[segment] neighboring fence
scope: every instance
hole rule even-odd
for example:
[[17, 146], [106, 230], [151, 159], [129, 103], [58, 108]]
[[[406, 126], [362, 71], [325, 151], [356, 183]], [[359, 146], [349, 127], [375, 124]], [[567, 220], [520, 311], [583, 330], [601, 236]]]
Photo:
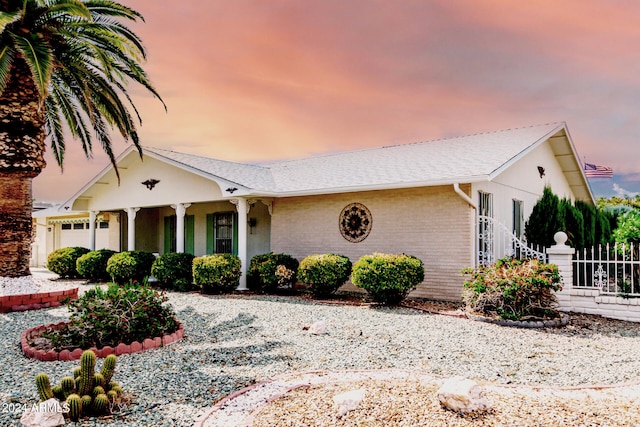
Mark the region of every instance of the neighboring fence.
[[600, 247], [590, 251], [581, 251], [580, 254], [565, 244], [567, 237], [565, 233], [559, 232], [554, 237], [556, 244], [545, 251], [549, 257], [548, 262], [557, 265], [563, 282], [563, 290], [557, 293], [560, 310], [581, 313], [594, 314], [617, 319], [640, 322], [640, 262], [638, 255], [638, 247], [615, 245]]
[[503, 224], [491, 217], [480, 215], [478, 217], [478, 258], [477, 262], [479, 266], [486, 266], [492, 264], [498, 259], [508, 256], [513, 256], [519, 259], [528, 258], [536, 258], [547, 262], [547, 256], [544, 248], [532, 248], [519, 238]]
[[640, 297], [640, 262], [638, 254], [638, 246], [621, 244], [616, 243], [612, 245], [600, 246], [576, 252], [573, 261], [573, 288], [598, 289], [601, 294], [614, 295], [630, 298]]

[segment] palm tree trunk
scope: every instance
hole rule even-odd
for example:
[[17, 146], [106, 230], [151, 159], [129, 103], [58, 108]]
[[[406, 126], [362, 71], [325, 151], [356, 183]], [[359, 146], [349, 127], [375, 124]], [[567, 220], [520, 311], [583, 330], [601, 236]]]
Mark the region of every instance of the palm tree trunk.
[[0, 276], [11, 277], [30, 275], [29, 267], [32, 237], [32, 178], [38, 175], [45, 166], [44, 155], [45, 145], [44, 106], [25, 61], [19, 57], [15, 60], [10, 72], [10, 78], [0, 97], [0, 270]]

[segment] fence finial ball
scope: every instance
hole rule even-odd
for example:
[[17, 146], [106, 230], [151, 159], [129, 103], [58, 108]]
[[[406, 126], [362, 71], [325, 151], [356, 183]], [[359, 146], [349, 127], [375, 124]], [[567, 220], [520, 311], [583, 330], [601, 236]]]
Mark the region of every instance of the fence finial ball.
[[568, 239], [568, 237], [566, 233], [562, 231], [560, 231], [554, 234], [554, 239], [557, 245], [560, 246], [564, 246], [566, 242]]

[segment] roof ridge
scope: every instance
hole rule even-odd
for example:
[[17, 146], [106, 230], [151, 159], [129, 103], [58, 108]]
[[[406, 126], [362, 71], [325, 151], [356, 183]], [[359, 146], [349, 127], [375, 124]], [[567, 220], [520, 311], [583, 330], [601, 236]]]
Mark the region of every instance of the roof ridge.
[[[161, 151], [173, 153], [180, 155], [185, 155], [202, 159], [209, 161], [213, 161], [237, 165], [254, 167], [262, 169], [266, 169], [265, 167], [258, 164], [252, 163], [240, 162], [221, 159], [215, 157], [211, 157], [197, 154], [188, 153], [181, 151], [177, 151], [170, 149], [162, 148], [158, 147], [144, 146], [142, 150], [149, 149], [152, 151]], [[178, 160], [172, 159], [176, 162]]]

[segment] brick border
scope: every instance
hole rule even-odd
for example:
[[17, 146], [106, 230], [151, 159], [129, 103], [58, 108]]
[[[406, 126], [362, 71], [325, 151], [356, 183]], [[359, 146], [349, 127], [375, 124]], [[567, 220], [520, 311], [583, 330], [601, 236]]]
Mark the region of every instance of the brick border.
[[[39, 335], [45, 330], [50, 328], [59, 329], [70, 322], [60, 322], [55, 324], [41, 325], [27, 330], [22, 333], [20, 342], [22, 351], [27, 357], [36, 359], [42, 361], [62, 361], [79, 360], [84, 350], [77, 348], [71, 351], [66, 349], [59, 352], [53, 350], [47, 351], [35, 349], [29, 345], [29, 340], [35, 336]], [[135, 341], [129, 344], [121, 343], [115, 347], [107, 346], [98, 349], [94, 347], [90, 349], [95, 353], [97, 357], [103, 358], [111, 354], [118, 356], [125, 354], [135, 353], [162, 347], [181, 340], [184, 335], [184, 326], [178, 321], [179, 327], [174, 333], [158, 337], [144, 339], [142, 343]]]
[[66, 298], [77, 299], [78, 295], [78, 287], [59, 291], [38, 293], [10, 295], [0, 296], [0, 313], [6, 313], [16, 311], [36, 310], [39, 309], [60, 306], [62, 300]]

